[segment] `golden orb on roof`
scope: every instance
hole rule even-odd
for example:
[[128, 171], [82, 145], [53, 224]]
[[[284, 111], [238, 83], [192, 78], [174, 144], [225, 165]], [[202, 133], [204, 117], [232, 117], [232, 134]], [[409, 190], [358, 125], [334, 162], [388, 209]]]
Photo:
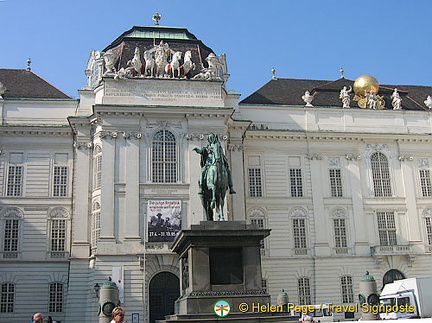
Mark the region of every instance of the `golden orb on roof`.
[[360, 96], [365, 96], [365, 93], [371, 91], [375, 94], [377, 94], [379, 90], [379, 84], [377, 80], [374, 76], [368, 75], [362, 75], [356, 79], [353, 86], [355, 94], [359, 95]]

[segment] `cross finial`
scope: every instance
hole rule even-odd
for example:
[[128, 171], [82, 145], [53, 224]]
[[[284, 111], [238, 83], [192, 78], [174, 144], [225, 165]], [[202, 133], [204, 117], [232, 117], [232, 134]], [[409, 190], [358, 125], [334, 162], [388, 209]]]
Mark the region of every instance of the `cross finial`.
[[162, 16], [157, 12], [153, 15], [152, 20], [156, 21], [155, 22], [155, 25], [159, 25], [159, 22]]
[[271, 71], [273, 75], [272, 74], [272, 79], [275, 80], [277, 79], [276, 75], [276, 71], [274, 67], [271, 69]]
[[31, 60], [29, 57], [27, 61], [27, 66], [26, 70], [29, 71], [31, 71], [31, 66], [30, 68]]

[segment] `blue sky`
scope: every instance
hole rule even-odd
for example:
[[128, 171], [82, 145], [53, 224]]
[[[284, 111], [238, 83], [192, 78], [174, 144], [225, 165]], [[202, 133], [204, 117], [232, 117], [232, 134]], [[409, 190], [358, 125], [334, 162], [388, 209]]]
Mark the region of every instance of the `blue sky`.
[[336, 80], [340, 76], [339, 69], [344, 68], [346, 78], [355, 79], [362, 74], [373, 74], [381, 84], [403, 84], [432, 85], [432, 67], [431, 60], [432, 2], [428, 0], [365, 0], [356, 2], [337, 0], [256, 0], [182, 1], [108, 0], [104, 1], [86, 0], [2, 0], [0, 4], [0, 29], [2, 33], [0, 48], [0, 68], [25, 68], [27, 59], [31, 58], [33, 71], [73, 97], [78, 97], [77, 90], [87, 83], [84, 72], [91, 49], [101, 50], [121, 34], [135, 25], [153, 25], [152, 16], [156, 11], [162, 15], [161, 25], [186, 28], [218, 54], [226, 53], [229, 73], [228, 89], [235, 90], [245, 98], [271, 79], [271, 68], [275, 67], [277, 77]]

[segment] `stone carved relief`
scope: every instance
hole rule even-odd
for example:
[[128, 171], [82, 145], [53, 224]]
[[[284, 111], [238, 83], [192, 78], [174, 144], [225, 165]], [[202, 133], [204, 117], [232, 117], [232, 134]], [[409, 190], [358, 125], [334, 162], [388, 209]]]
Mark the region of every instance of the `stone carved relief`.
[[427, 207], [429, 208], [425, 208], [422, 215], [425, 217], [432, 217], [432, 207]]
[[427, 96], [427, 98], [424, 102], [425, 106], [430, 110], [432, 109], [432, 98], [429, 94], [429, 96]]
[[428, 168], [430, 167], [429, 160], [428, 158], [419, 158], [418, 161], [418, 167], [421, 168]]
[[65, 208], [61, 207], [55, 207], [57, 208], [53, 208], [49, 213], [49, 216], [52, 218], [67, 218], [69, 217], [69, 213]]
[[290, 217], [297, 217], [295, 218], [302, 217], [307, 217], [307, 213], [304, 209], [298, 208], [294, 208], [290, 213]]
[[88, 141], [76, 141], [73, 143], [73, 147], [80, 150], [81, 149], [91, 149], [93, 145], [92, 142]]
[[346, 211], [344, 209], [340, 208], [337, 208], [333, 210], [332, 215], [332, 216], [336, 218], [340, 218], [344, 217], [343, 218], [347, 217]]
[[252, 208], [248, 213], [248, 217], [251, 218], [263, 218], [265, 217], [265, 213], [262, 209], [256, 208]]
[[100, 133], [100, 137], [103, 139], [115, 139], [119, 137], [120, 135], [120, 138], [129, 139], [141, 139], [143, 136], [143, 134], [139, 132], [134, 132], [116, 131], [101, 131]]
[[338, 157], [331, 157], [329, 158], [328, 159], [328, 166], [331, 167], [340, 167], [340, 158]]
[[13, 207], [8, 207], [2, 211], [1, 216], [5, 218], [23, 218], [23, 212], [19, 208]]

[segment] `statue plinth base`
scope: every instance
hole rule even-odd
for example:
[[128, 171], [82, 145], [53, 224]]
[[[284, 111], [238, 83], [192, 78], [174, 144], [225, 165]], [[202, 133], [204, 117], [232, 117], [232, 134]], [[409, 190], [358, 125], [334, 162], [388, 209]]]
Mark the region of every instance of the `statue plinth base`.
[[[230, 313], [222, 319], [226, 321], [239, 320], [243, 322], [276, 322], [284, 316], [285, 322], [288, 313], [265, 313], [256, 306], [263, 305], [270, 305], [270, 295], [262, 289], [262, 279], [260, 245], [262, 240], [270, 234], [270, 229], [261, 229], [244, 221], [203, 221], [198, 225], [193, 225], [187, 230], [182, 230], [176, 238], [171, 249], [180, 256], [180, 266], [181, 296], [176, 302], [176, 314], [167, 317], [166, 322], [182, 321], [195, 322], [215, 322], [221, 319], [215, 313], [215, 303], [220, 300], [224, 300], [230, 304]], [[242, 302], [250, 307], [244, 313], [240, 310]]]

